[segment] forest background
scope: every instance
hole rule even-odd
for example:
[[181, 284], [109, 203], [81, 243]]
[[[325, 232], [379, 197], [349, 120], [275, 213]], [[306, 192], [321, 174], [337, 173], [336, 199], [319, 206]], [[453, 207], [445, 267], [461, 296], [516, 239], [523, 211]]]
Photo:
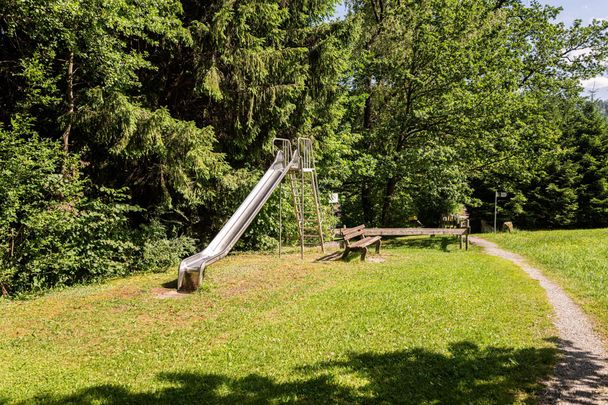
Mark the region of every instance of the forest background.
[[[466, 208], [475, 221], [492, 219], [495, 190], [509, 193], [501, 203], [499, 221], [510, 220], [523, 229], [608, 227], [608, 127], [606, 102], [581, 96], [581, 81], [603, 74], [608, 50], [608, 21], [562, 23], [557, 20], [560, 10], [534, 1], [504, 0], [348, 0], [343, 18], [334, 18], [337, 0], [48, 0], [4, 0], [0, 5], [0, 285], [3, 295], [14, 295], [140, 271], [163, 270], [210, 240], [252, 188], [272, 160], [272, 138], [311, 137], [315, 142], [322, 200], [332, 192], [340, 194], [341, 218], [326, 217], [326, 225], [406, 226], [413, 216], [426, 226], [436, 225], [442, 216]], [[270, 249], [277, 245], [279, 198], [276, 192], [239, 243], [240, 249]], [[287, 243], [296, 237], [295, 221], [286, 219], [283, 234]], [[283, 212], [290, 212], [289, 198], [283, 198]]]

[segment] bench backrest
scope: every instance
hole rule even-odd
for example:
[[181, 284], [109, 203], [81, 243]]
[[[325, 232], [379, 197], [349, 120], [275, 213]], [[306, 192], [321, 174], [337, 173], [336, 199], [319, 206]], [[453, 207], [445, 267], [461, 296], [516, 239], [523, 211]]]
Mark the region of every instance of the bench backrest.
[[361, 225], [354, 228], [352, 228], [344, 230], [343, 235], [342, 235], [344, 240], [346, 244], [348, 244], [350, 240], [359, 236], [364, 237], [365, 229], [365, 225]]
[[346, 228], [346, 227], [338, 229], [339, 233], [340, 236], [344, 236], [346, 234], [363, 229], [366, 227], [363, 224], [358, 226], [350, 228]]

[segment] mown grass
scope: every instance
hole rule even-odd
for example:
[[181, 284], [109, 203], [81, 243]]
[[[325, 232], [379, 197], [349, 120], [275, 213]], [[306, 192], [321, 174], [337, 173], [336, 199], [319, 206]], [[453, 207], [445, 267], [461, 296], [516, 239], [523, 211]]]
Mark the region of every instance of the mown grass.
[[541, 288], [510, 263], [481, 253], [477, 248], [465, 253], [438, 238], [415, 241], [398, 241], [383, 252], [384, 263], [337, 262], [313, 263], [314, 251], [302, 262], [295, 253], [280, 258], [263, 254], [232, 255], [208, 269], [205, 289], [178, 299], [161, 299], [156, 296], [172, 285], [176, 273], [138, 275], [93, 286], [71, 288], [28, 301], [0, 302], [0, 403], [181, 403], [374, 402], [476, 404], [533, 402], [540, 381], [550, 373], [555, 355], [549, 305]]
[[483, 237], [493, 241], [505, 248], [521, 254], [527, 258], [531, 263], [540, 268], [551, 278], [560, 284], [596, 321], [601, 333], [608, 339], [608, 229], [596, 229], [594, 230], [568, 230], [527, 232], [521, 231], [511, 234], [482, 235]]

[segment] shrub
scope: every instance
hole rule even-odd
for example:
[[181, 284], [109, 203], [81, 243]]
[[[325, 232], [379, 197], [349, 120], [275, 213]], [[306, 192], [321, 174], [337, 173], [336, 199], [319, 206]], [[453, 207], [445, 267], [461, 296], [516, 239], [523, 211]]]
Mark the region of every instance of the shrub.
[[157, 221], [153, 221], [151, 224], [142, 226], [139, 235], [141, 249], [139, 257], [138, 268], [143, 271], [161, 272], [172, 266], [176, 265], [180, 260], [196, 251], [196, 239], [187, 236], [183, 236], [168, 238], [166, 229]]
[[[78, 171], [78, 157], [64, 153], [57, 142], [43, 139], [31, 130], [25, 121], [13, 122], [13, 130], [0, 129], [0, 285], [3, 295], [34, 291], [128, 273], [136, 256], [137, 246], [131, 241], [127, 214], [140, 209], [126, 203], [125, 190], [91, 189]], [[86, 196], [94, 191], [96, 197]]]

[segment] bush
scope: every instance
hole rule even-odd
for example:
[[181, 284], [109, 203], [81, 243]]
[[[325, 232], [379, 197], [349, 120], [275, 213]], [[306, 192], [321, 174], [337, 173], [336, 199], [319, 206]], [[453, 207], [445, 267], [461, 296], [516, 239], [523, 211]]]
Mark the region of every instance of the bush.
[[[0, 130], [0, 285], [3, 295], [11, 295], [99, 279], [105, 277], [127, 274], [132, 267], [138, 248], [131, 240], [127, 214], [140, 209], [126, 203], [125, 190], [100, 189], [94, 190], [87, 186], [87, 181], [81, 177], [78, 168], [78, 157], [64, 153], [58, 143], [39, 138], [24, 121], [14, 122], [12, 131]], [[96, 197], [88, 197], [87, 192], [95, 191]]]
[[138, 268], [143, 271], [162, 272], [175, 265], [181, 260], [196, 251], [196, 239], [186, 236], [182, 236], [171, 238], [167, 238], [167, 233], [165, 228], [157, 221], [153, 221], [150, 225], [146, 225], [141, 228], [139, 238], [141, 247]]

